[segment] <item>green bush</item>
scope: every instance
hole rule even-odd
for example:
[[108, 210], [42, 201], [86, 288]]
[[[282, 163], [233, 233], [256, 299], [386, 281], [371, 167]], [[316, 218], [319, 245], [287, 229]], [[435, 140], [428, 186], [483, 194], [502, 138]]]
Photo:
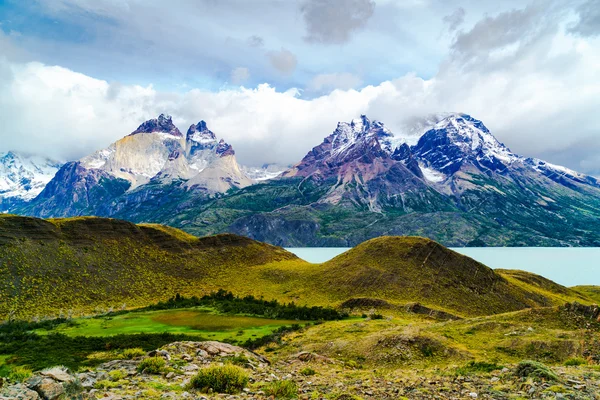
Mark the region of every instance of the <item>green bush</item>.
[[133, 359], [142, 356], [143, 356], [147, 353], [141, 348], [131, 348], [123, 350], [123, 356], [127, 359]]
[[119, 382], [115, 382], [108, 380], [100, 380], [94, 383], [94, 388], [96, 389], [107, 390], [105, 389], [115, 388], [121, 385]]
[[300, 374], [305, 376], [309, 376], [316, 375], [316, 371], [313, 369], [309, 367], [306, 367], [301, 370], [300, 369]]
[[265, 385], [262, 389], [267, 396], [271, 396], [277, 399], [293, 399], [297, 398], [298, 389], [296, 383], [292, 381], [286, 380], [280, 380], [278, 381], [274, 381]]
[[32, 373], [32, 371], [28, 368], [20, 366], [16, 366], [11, 368], [10, 372], [8, 373], [8, 377], [11, 381], [22, 382], [31, 377]]
[[458, 375], [470, 375], [480, 373], [489, 373], [496, 370], [500, 370], [504, 367], [495, 363], [481, 362], [471, 361], [464, 366], [457, 368], [455, 372]]
[[211, 389], [215, 392], [220, 393], [235, 394], [240, 392], [249, 382], [249, 376], [243, 368], [229, 364], [222, 366], [212, 366], [201, 370], [191, 379], [190, 384], [191, 387], [205, 392]]
[[587, 361], [583, 359], [579, 358], [571, 358], [565, 361], [565, 363], [566, 366], [577, 366], [587, 364]]
[[161, 357], [151, 357], [144, 359], [138, 364], [137, 371], [139, 372], [143, 372], [151, 374], [158, 374], [164, 371], [166, 364], [165, 360]]
[[113, 370], [108, 373], [109, 376], [112, 381], [118, 381], [125, 378], [127, 375], [127, 373], [123, 370]]
[[557, 381], [558, 377], [550, 368], [543, 364], [535, 361], [527, 360], [519, 363], [515, 370], [515, 374], [520, 377], [526, 378], [528, 377], [551, 381]]
[[83, 397], [79, 395], [84, 391], [81, 381], [77, 378], [73, 380], [72, 381], [63, 383], [63, 387], [65, 391], [65, 393], [68, 399], [80, 399]]

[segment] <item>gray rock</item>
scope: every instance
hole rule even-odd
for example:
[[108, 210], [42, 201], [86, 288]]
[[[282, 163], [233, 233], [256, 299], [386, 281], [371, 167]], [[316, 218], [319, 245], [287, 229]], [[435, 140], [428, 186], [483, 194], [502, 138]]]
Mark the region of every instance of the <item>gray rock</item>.
[[30, 389], [26, 386], [21, 384], [14, 385], [0, 388], [0, 400], [40, 400], [39, 394], [35, 391]]
[[45, 377], [41, 379], [41, 382], [37, 383], [32, 389], [38, 393], [42, 399], [47, 400], [53, 400], [57, 399], [65, 392], [64, 388], [62, 384], [57, 382], [51, 378]]

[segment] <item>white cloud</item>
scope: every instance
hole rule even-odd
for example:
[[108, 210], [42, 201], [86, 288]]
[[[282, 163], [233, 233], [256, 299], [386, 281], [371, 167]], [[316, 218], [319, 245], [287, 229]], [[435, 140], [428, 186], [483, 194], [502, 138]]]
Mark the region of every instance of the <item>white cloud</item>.
[[356, 88], [362, 84], [362, 80], [356, 75], [349, 73], [333, 73], [329, 74], [320, 74], [315, 76], [309, 83], [306, 90], [313, 92], [318, 92], [329, 91], [337, 89], [347, 90]]
[[234, 69], [233, 69], [231, 73], [231, 79], [232, 83], [236, 84], [240, 84], [246, 81], [250, 78], [250, 73], [248, 68], [244, 67], [238, 67]]
[[[561, 27], [552, 15], [542, 18], [533, 17], [532, 8], [486, 17], [487, 24], [475, 24], [472, 29], [460, 32], [451, 53], [434, 76], [428, 79], [408, 74], [357, 90], [352, 88], [357, 82], [352, 74], [325, 74], [313, 78], [312, 88], [316, 91], [337, 87], [334, 91], [310, 99], [302, 97], [298, 90], [279, 91], [265, 83], [252, 89], [238, 88], [214, 92], [196, 89], [175, 93], [135, 85], [110, 83], [62, 68], [35, 63], [10, 62], [0, 58], [0, 151], [12, 149], [40, 153], [63, 158], [80, 158], [128, 134], [142, 122], [163, 112], [171, 113], [181, 130], [203, 118], [215, 133], [233, 144], [241, 162], [256, 165], [266, 162], [295, 163], [332, 131], [338, 121], [351, 119], [362, 113], [384, 122], [398, 134], [411, 119], [430, 113], [448, 111], [462, 111], [482, 120], [498, 138], [515, 151], [527, 156], [537, 156], [585, 172], [598, 173], [600, 169], [600, 120], [596, 116], [600, 103], [600, 38], [569, 34], [568, 27]], [[278, 68], [289, 73], [296, 67], [295, 56], [290, 51]]]

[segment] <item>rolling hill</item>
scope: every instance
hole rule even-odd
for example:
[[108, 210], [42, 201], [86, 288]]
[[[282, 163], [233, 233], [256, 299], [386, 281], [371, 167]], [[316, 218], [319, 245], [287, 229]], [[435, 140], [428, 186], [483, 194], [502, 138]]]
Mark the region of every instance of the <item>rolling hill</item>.
[[204, 294], [222, 288], [243, 296], [248, 294], [302, 304], [338, 306], [356, 297], [382, 300], [397, 305], [415, 302], [459, 316], [488, 315], [532, 307], [558, 305], [567, 301], [592, 302], [586, 296], [531, 274], [520, 272], [502, 271], [498, 273], [480, 263], [452, 251], [428, 239], [413, 237], [383, 237], [370, 240], [323, 264], [309, 264], [281, 248], [229, 234], [198, 238], [176, 229], [157, 225], [137, 225], [126, 221], [90, 217], [46, 220], [9, 215], [0, 215], [0, 318], [26, 318], [74, 315], [148, 305], [171, 297], [178, 293], [188, 296]]

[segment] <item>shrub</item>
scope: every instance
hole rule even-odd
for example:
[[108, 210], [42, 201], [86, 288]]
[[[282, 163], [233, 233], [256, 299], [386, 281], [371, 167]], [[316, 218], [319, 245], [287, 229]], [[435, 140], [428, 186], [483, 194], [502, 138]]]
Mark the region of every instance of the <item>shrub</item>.
[[210, 389], [218, 393], [237, 394], [249, 383], [249, 377], [245, 370], [240, 367], [229, 364], [222, 366], [212, 366], [201, 370], [191, 379], [190, 384], [191, 387], [203, 391], [207, 391]]
[[383, 315], [378, 313], [373, 313], [375, 314], [371, 314], [370, 317], [371, 320], [380, 320], [384, 319], [384, 317]]
[[115, 382], [108, 380], [100, 380], [94, 383], [94, 388], [96, 389], [100, 389], [104, 390], [112, 388], [115, 388], [121, 385], [119, 382]]
[[83, 397], [79, 396], [84, 390], [81, 381], [77, 378], [73, 380], [72, 381], [63, 383], [63, 387], [64, 389], [68, 399], [78, 399]]
[[296, 383], [292, 381], [286, 380], [280, 380], [278, 381], [274, 381], [264, 386], [262, 389], [267, 396], [271, 396], [277, 399], [293, 399], [297, 398], [298, 389]]
[[122, 354], [127, 359], [133, 359], [138, 357], [143, 356], [147, 353], [141, 348], [128, 348], [130, 349], [125, 349]]
[[244, 367], [245, 367], [251, 364], [250, 360], [245, 356], [240, 354], [223, 358], [223, 361], [226, 362]]
[[313, 369], [309, 367], [306, 367], [301, 370], [300, 369], [300, 374], [305, 376], [309, 376], [316, 375], [316, 371]]
[[165, 360], [161, 357], [150, 357], [143, 360], [138, 364], [137, 371], [139, 372], [143, 372], [151, 374], [158, 374], [165, 370], [164, 369], [166, 364]]
[[16, 366], [12, 368], [8, 374], [8, 377], [11, 381], [22, 382], [29, 378], [32, 374], [31, 370], [25, 367], [20, 366]]
[[528, 377], [551, 381], [557, 381], [558, 377], [550, 368], [543, 364], [535, 361], [527, 360], [519, 363], [515, 370], [515, 374], [520, 377]]
[[495, 363], [481, 362], [471, 361], [464, 366], [456, 369], [456, 375], [469, 375], [479, 373], [489, 373], [493, 371], [502, 369], [504, 367]]
[[123, 370], [112, 370], [114, 371], [110, 371], [108, 374], [112, 381], [117, 381], [123, 379], [127, 376], [127, 373]]
[[565, 363], [566, 366], [577, 366], [585, 364], [587, 364], [586, 360], [579, 358], [571, 358], [565, 361]]

